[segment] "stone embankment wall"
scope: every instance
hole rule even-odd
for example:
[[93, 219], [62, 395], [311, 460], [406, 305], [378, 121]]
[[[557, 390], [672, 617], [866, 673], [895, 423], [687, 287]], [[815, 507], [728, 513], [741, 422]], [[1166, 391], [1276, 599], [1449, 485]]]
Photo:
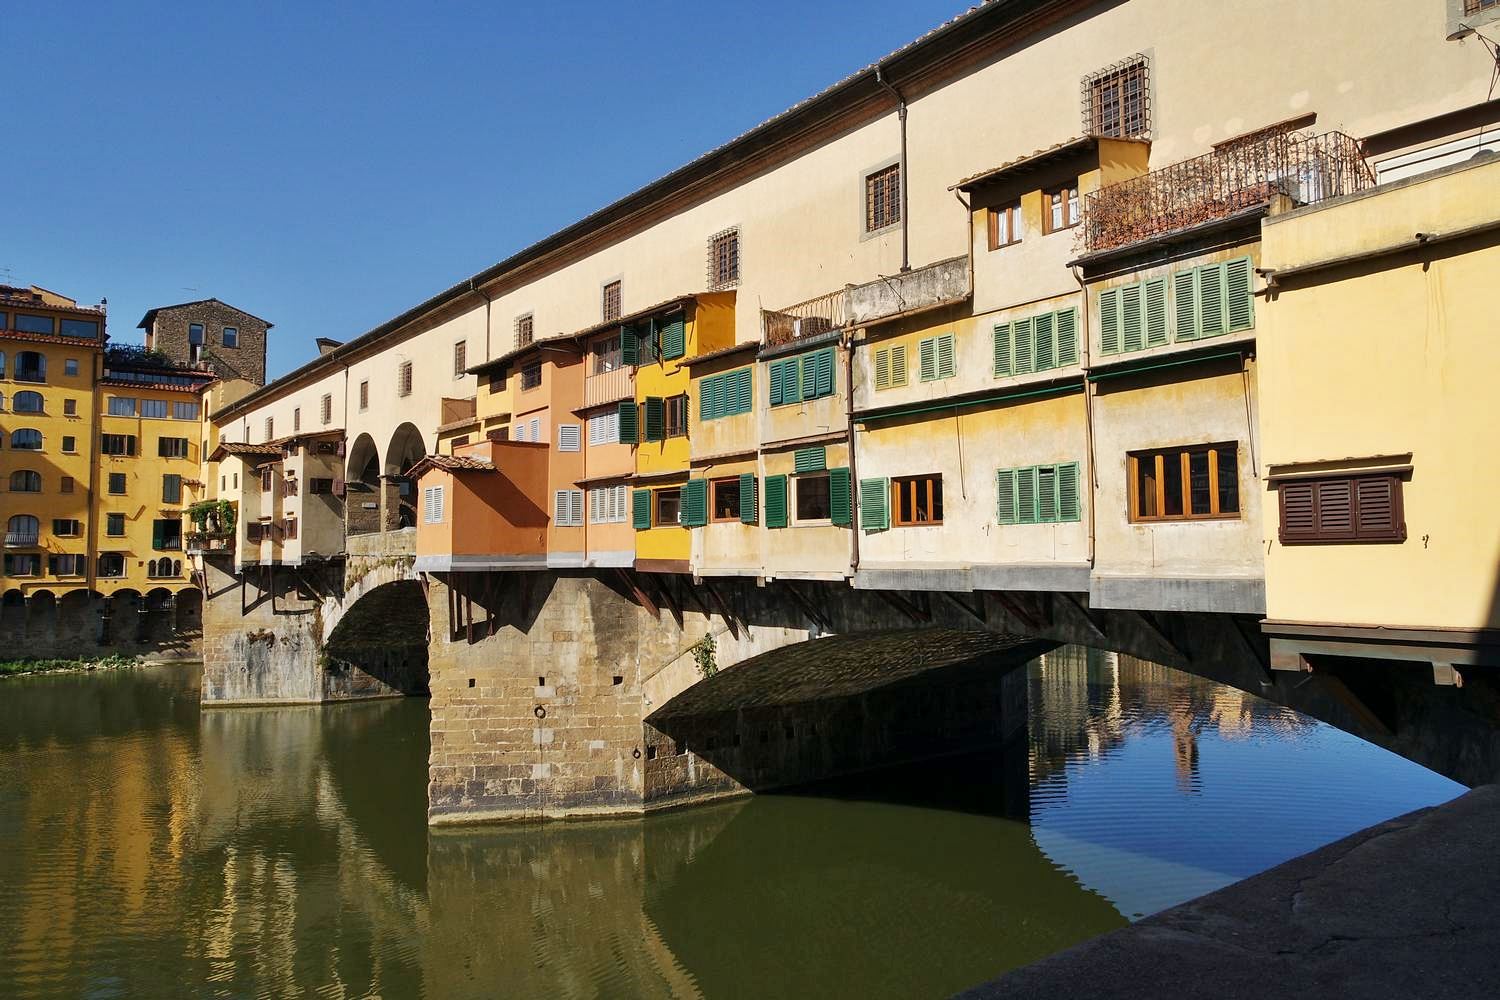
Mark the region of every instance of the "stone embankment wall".
[[193, 659], [199, 656], [203, 622], [203, 603], [196, 590], [185, 590], [169, 602], [159, 594], [143, 596], [133, 591], [121, 591], [107, 599], [80, 591], [67, 593], [59, 599], [49, 592], [34, 593], [24, 599], [19, 591], [11, 591], [0, 603], [0, 644], [12, 655], [33, 658], [95, 658], [115, 655], [173, 659]]

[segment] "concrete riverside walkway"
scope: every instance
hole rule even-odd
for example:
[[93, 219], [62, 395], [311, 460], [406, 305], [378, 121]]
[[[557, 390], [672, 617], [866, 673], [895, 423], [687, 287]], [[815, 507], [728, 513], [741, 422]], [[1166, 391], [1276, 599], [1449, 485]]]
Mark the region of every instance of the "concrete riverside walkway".
[[1211, 998], [1225, 1000], [1295, 997], [1346, 998], [1500, 997], [1500, 785], [1486, 785], [1439, 807], [1416, 811], [1362, 831], [1282, 865], [1020, 969], [960, 995], [963, 1000], [1003, 998]]

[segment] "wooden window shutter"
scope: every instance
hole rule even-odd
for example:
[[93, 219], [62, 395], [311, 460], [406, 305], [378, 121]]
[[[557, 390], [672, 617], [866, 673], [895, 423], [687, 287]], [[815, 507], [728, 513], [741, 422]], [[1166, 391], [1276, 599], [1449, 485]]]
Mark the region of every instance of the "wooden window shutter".
[[925, 338], [919, 342], [919, 379], [924, 382], [935, 380], [937, 376], [937, 357], [936, 338]]
[[794, 471], [800, 473], [825, 470], [826, 466], [826, 448], [822, 447], [798, 449], [794, 455]]
[[955, 373], [954, 346], [954, 335], [950, 333], [937, 337], [937, 379], [944, 379], [951, 378]]
[[716, 375], [703, 379], [700, 385], [700, 420], [715, 419], [725, 415], [727, 388], [725, 375]]
[[852, 485], [850, 468], [845, 467], [829, 469], [830, 519], [835, 526], [848, 527], [852, 524]]
[[684, 316], [679, 315], [666, 323], [661, 330], [661, 352], [663, 359], [668, 360], [681, 358], [686, 354], [685, 321]]
[[1031, 373], [1034, 369], [1032, 319], [1025, 319], [1014, 323], [1012, 329], [1013, 363], [1012, 374], [1019, 375]]
[[639, 408], [636, 402], [632, 400], [622, 400], [618, 406], [619, 438], [620, 442], [634, 444], [638, 441], [639, 421]]
[[807, 400], [819, 398], [816, 355], [808, 354], [799, 359], [800, 365], [802, 392], [802, 399]]
[[1055, 362], [1054, 314], [1044, 314], [1033, 318], [1033, 330], [1034, 350], [1033, 354], [1035, 370], [1042, 371], [1055, 367]]
[[874, 383], [876, 391], [891, 388], [890, 353], [890, 348], [882, 348], [874, 351]]
[[1176, 330], [1174, 338], [1178, 341], [1197, 339], [1199, 335], [1196, 276], [1193, 271], [1185, 271], [1172, 275], [1174, 308]]
[[643, 440], [648, 441], [660, 441], [665, 439], [665, 409], [663, 397], [647, 397], [644, 402], [644, 431]]
[[1144, 347], [1144, 334], [1141, 308], [1142, 286], [1138, 283], [1121, 288], [1121, 349], [1125, 352], [1139, 351]]
[[1079, 463], [1069, 463], [1057, 466], [1058, 498], [1058, 521], [1077, 521], [1081, 520], [1079, 489]]
[[776, 361], [769, 364], [768, 393], [769, 404], [773, 406], [781, 404], [785, 393], [784, 380], [784, 370], [782, 362]]
[[1017, 488], [1017, 523], [1032, 524], [1038, 522], [1037, 497], [1037, 471], [1035, 466], [1016, 470]]
[[834, 372], [836, 355], [834, 348], [827, 348], [817, 354], [817, 381], [819, 396], [827, 396], [834, 394], [835, 376]]
[[1100, 293], [1098, 303], [1100, 318], [1101, 342], [1101, 352], [1105, 354], [1114, 354], [1120, 351], [1119, 311], [1119, 288]]
[[1002, 469], [997, 471], [997, 520], [999, 524], [1017, 524], [1016, 470], [1010, 469]]
[[753, 525], [758, 523], [757, 490], [757, 477], [753, 474], [743, 474], [739, 477], [740, 489], [740, 517], [742, 523]]
[[787, 494], [788, 480], [786, 475], [766, 476], [765, 483], [765, 526], [769, 528], [783, 528], [787, 526]]
[[1399, 481], [1393, 476], [1360, 477], [1354, 481], [1357, 517], [1355, 523], [1356, 536], [1362, 540], [1384, 540], [1405, 541], [1406, 529]]
[[1146, 346], [1152, 347], [1168, 344], [1167, 289], [1167, 281], [1164, 277], [1144, 281], [1144, 317]]
[[1012, 371], [1011, 323], [996, 324], [993, 328], [993, 374], [996, 378], [1010, 376]]
[[899, 387], [907, 385], [907, 347], [903, 344], [891, 346], [891, 387]]
[[682, 486], [680, 523], [686, 527], [701, 527], [707, 524], [707, 495], [708, 481], [702, 478], [689, 480]]
[[640, 352], [640, 333], [635, 325], [622, 325], [620, 329], [621, 345], [621, 358], [622, 364], [634, 366], [639, 364]]
[[1225, 268], [1220, 264], [1197, 269], [1199, 300], [1199, 336], [1206, 337], [1222, 334], [1226, 331], [1226, 323], [1224, 293]]
[[632, 525], [635, 530], [648, 530], [651, 526], [651, 491], [646, 489], [632, 490]]
[[165, 526], [162, 520], [153, 521], [152, 542], [153, 549], [160, 550], [163, 546], [164, 540]]
[[888, 530], [889, 524], [890, 480], [883, 478], [867, 478], [859, 481], [860, 528], [867, 532]]
[[1279, 533], [1280, 541], [1284, 543], [1314, 540], [1317, 536], [1316, 497], [1317, 483], [1313, 481], [1292, 481], [1281, 483], [1279, 489], [1280, 519]]
[[1226, 308], [1229, 331], [1237, 331], [1254, 328], [1253, 304], [1252, 269], [1251, 257], [1246, 256], [1226, 262]]
[[1356, 513], [1354, 507], [1354, 487], [1352, 481], [1348, 479], [1317, 483], [1315, 493], [1316, 529], [1318, 536], [1326, 538], [1353, 537]]
[[726, 399], [725, 410], [727, 414], [737, 414], [750, 413], [753, 407], [752, 369], [745, 368], [732, 373], [726, 384]]
[[1056, 466], [1041, 466], [1036, 468], [1037, 490], [1038, 522], [1049, 523], [1058, 521], [1058, 479]]
[[780, 381], [781, 387], [779, 402], [786, 404], [795, 403], [801, 400], [799, 375], [800, 371], [799, 358], [789, 358], [773, 364], [773, 368], [779, 366], [781, 373]]
[[1077, 364], [1079, 359], [1077, 332], [1077, 309], [1069, 308], [1056, 313], [1057, 365], [1063, 367]]

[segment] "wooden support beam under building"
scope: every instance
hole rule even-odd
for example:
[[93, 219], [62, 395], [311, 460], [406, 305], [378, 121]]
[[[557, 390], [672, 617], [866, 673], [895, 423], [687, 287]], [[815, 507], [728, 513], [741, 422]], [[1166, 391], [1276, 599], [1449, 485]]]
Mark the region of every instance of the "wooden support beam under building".
[[1034, 615], [1027, 609], [1010, 593], [1002, 591], [993, 591], [994, 595], [997, 601], [1013, 616], [1034, 632], [1039, 634], [1045, 630], [1038, 617]]
[[918, 605], [894, 592], [882, 590], [875, 590], [874, 593], [892, 607], [903, 613], [914, 623], [922, 624], [930, 622], [931, 618], [930, 612], [925, 611]]
[[645, 592], [633, 576], [632, 571], [618, 567], [615, 571], [618, 577], [625, 586], [633, 595], [638, 603], [647, 610], [655, 618], [660, 619], [660, 609]]
[[726, 602], [712, 582], [705, 580], [704, 585], [724, 619], [727, 627], [736, 641], [739, 637], [738, 626]]
[[827, 617], [814, 605], [812, 601], [799, 591], [796, 586], [789, 581], [783, 581], [783, 587], [812, 623], [820, 629], [825, 631], [830, 629], [831, 623]]
[[988, 625], [982, 595], [979, 595], [979, 599], [972, 606], [955, 593], [947, 591], [938, 591], [943, 596], [973, 619], [982, 625]]

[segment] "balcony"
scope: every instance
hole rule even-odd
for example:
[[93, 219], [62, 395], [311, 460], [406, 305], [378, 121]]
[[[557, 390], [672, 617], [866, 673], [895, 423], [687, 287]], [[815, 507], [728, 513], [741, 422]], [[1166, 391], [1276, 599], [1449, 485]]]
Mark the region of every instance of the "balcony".
[[[584, 390], [584, 407], [590, 407], [614, 402], [632, 397], [634, 390], [631, 370], [623, 365], [612, 370], [586, 376]], [[591, 357], [585, 360], [591, 362]]]
[[967, 299], [971, 292], [968, 256], [960, 256], [850, 287], [846, 290], [848, 322], [858, 326], [956, 303]]
[[1110, 251], [1230, 217], [1249, 210], [1266, 207], [1283, 197], [1295, 208], [1373, 187], [1374, 175], [1362, 157], [1357, 140], [1338, 131], [1310, 137], [1282, 132], [1250, 137], [1208, 153], [1087, 194], [1081, 238], [1084, 256]]
[[35, 531], [6, 531], [4, 538], [4, 546], [8, 548], [27, 548], [39, 546], [39, 533]]
[[762, 310], [763, 340], [766, 346], [773, 347], [840, 329], [845, 325], [846, 292], [838, 290], [780, 310]]

